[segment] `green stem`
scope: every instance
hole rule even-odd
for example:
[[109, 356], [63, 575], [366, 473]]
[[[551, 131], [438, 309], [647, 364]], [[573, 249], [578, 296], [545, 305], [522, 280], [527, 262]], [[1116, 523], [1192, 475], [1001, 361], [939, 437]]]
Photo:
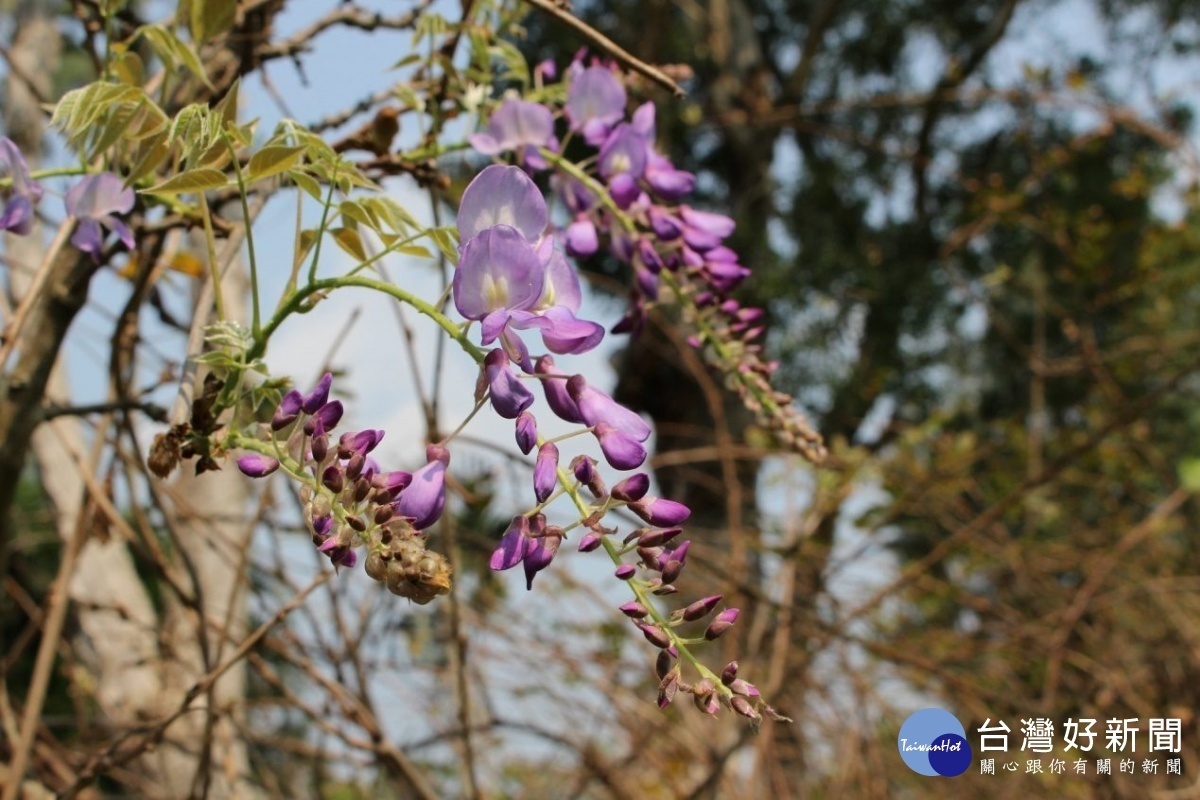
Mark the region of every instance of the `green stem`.
[[[214, 232], [212, 226], [211, 215], [205, 194], [199, 193], [206, 245], [211, 280], [213, 284], [213, 293], [218, 319], [222, 321], [226, 319], [220, 271], [218, 266]], [[199, 313], [207, 313], [202, 308]]]
[[239, 189], [239, 194], [243, 215], [243, 223], [248, 251], [249, 268], [252, 298], [252, 334], [257, 338], [260, 333], [260, 305], [258, 279], [255, 250], [246, 186], [239, 161], [232, 143], [226, 134], [222, 133], [222, 139], [225, 143], [229, 151]]

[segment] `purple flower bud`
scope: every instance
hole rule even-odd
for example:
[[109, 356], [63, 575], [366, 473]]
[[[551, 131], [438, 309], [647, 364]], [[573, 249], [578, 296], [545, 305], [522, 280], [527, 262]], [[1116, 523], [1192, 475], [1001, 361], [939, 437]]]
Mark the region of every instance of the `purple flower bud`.
[[736, 694], [731, 700], [731, 706], [736, 713], [753, 720], [759, 719], [759, 714], [745, 697]]
[[662, 546], [678, 535], [682, 532], [682, 528], [677, 527], [662, 529], [639, 529], [638, 542], [639, 547], [648, 548], [653, 548]]
[[593, 531], [589, 531], [585, 536], [581, 538], [578, 548], [579, 552], [590, 552], [600, 547], [602, 540], [601, 535]]
[[385, 431], [381, 430], [368, 429], [356, 433], [346, 432], [340, 437], [338, 451], [340, 458], [348, 459], [357, 454], [365, 456], [375, 448], [385, 435]]
[[529, 519], [522, 515], [514, 517], [508, 528], [503, 535], [499, 545], [490, 558], [489, 565], [492, 570], [500, 571], [509, 569], [515, 566], [523, 560], [529, 531]]
[[636, 566], [629, 564], [622, 564], [616, 568], [614, 575], [620, 580], [626, 581], [631, 579], [636, 573]]
[[329, 372], [325, 373], [311, 392], [303, 397], [301, 401], [301, 410], [308, 414], [314, 414], [319, 409], [327, 403], [333, 377]]
[[271, 424], [272, 430], [278, 431], [292, 424], [298, 417], [301, 410], [302, 396], [298, 391], [293, 389], [288, 391], [283, 397], [273, 417]]
[[656, 663], [655, 668], [656, 674], [660, 679], [664, 678], [672, 671], [673, 663], [673, 657], [671, 653], [672, 648], [661, 650], [656, 659]]
[[666, 586], [672, 584], [678, 578], [681, 573], [684, 566], [683, 562], [679, 560], [669, 559], [661, 560], [661, 579]]
[[671, 645], [671, 641], [667, 634], [658, 626], [650, 624], [640, 623], [637, 626], [642, 632], [647, 641], [656, 647], [664, 649]]
[[322, 474], [322, 484], [328, 489], [335, 494], [339, 493], [343, 490], [345, 477], [341, 468], [335, 464], [327, 467]]
[[516, 422], [516, 441], [522, 453], [528, 455], [536, 445], [537, 435], [537, 425], [535, 417], [529, 411], [522, 411], [518, 416]]
[[586, 214], [582, 214], [565, 229], [564, 239], [567, 254], [573, 257], [585, 257], [593, 254], [600, 248], [596, 226]]
[[756, 686], [742, 679], [735, 679], [728, 684], [730, 688], [735, 694], [750, 697], [759, 697], [760, 693]]
[[680, 524], [690, 517], [690, 509], [686, 506], [675, 501], [659, 498], [651, 498], [644, 500], [639, 500], [630, 504], [629, 508], [640, 517], [651, 525], [662, 526], [674, 526]]
[[648, 609], [640, 603], [635, 601], [630, 601], [620, 606], [619, 610], [628, 617], [636, 619], [642, 619], [648, 615]]
[[630, 503], [640, 500], [649, 489], [649, 476], [645, 473], [637, 473], [622, 480], [612, 488], [611, 494], [615, 499]]
[[721, 675], [721, 680], [724, 685], [728, 686], [736, 679], [738, 671], [738, 661], [732, 661], [725, 667]]
[[445, 447], [438, 445], [429, 445], [426, 451], [428, 462], [425, 466], [413, 473], [411, 484], [401, 492], [397, 505], [398, 512], [403, 516], [413, 518], [416, 529], [424, 529], [440, 518], [445, 505], [445, 475], [450, 459], [449, 451]]
[[727, 608], [718, 615], [710, 624], [706, 630], [704, 635], [705, 639], [711, 641], [718, 638], [734, 625], [741, 611], [736, 608]]
[[260, 478], [269, 475], [278, 469], [280, 462], [274, 458], [256, 453], [252, 453], [238, 458], [236, 463], [240, 471], [251, 478]]
[[588, 456], [581, 455], [574, 458], [571, 464], [574, 475], [581, 484], [586, 486], [595, 498], [603, 498], [607, 493], [605, 482], [595, 468], [596, 462]]
[[559, 458], [558, 448], [552, 442], [546, 442], [539, 449], [534, 468], [534, 482], [535, 496], [539, 504], [543, 503], [552, 494], [557, 483], [557, 470]]
[[723, 595], [713, 595], [701, 599], [691, 604], [684, 609], [682, 613], [682, 618], [686, 621], [694, 621], [703, 617], [712, 612], [716, 605], [723, 599]]
[[318, 421], [325, 432], [334, 429], [342, 417], [344, 410], [342, 403], [336, 400], [320, 406], [305, 424], [305, 432], [313, 436]]
[[366, 460], [364, 456], [358, 453], [354, 453], [348, 461], [345, 467], [346, 476], [352, 481], [358, 480], [365, 466]]
[[492, 406], [500, 416], [509, 419], [515, 419], [533, 403], [534, 395], [513, 370], [507, 353], [501, 348], [495, 348], [485, 356], [484, 369], [490, 392]]

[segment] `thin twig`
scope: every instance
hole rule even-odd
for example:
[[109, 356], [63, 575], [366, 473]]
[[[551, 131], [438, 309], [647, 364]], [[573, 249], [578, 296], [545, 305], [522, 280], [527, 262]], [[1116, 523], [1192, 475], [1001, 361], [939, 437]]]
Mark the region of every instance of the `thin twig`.
[[677, 83], [658, 68], [637, 58], [591, 26], [549, 0], [524, 0], [529, 4], [549, 15], [571, 28], [588, 40], [596, 47], [611, 56], [625, 66], [647, 77], [668, 89], [677, 97], [683, 97], [687, 94]]

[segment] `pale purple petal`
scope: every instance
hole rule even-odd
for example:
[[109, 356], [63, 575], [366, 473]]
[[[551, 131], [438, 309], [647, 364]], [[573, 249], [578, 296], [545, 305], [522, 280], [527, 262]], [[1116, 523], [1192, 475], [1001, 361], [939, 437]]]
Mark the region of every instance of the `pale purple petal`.
[[534, 248], [519, 231], [506, 225], [486, 229], [469, 239], [463, 246], [453, 285], [453, 294], [456, 307], [465, 318], [479, 320], [498, 309], [524, 309], [536, 303], [543, 290], [545, 270]]
[[609, 464], [616, 469], [624, 470], [635, 469], [643, 464], [647, 456], [645, 448], [636, 440], [630, 437], [610, 424], [601, 422], [595, 425], [593, 429], [599, 443], [601, 450]]
[[28, 196], [14, 193], [5, 205], [3, 213], [0, 217], [0, 230], [6, 230], [19, 235], [27, 235], [33, 227], [34, 217], [33, 204]]
[[135, 199], [133, 190], [125, 185], [119, 176], [109, 172], [86, 176], [68, 190], [65, 199], [67, 213], [81, 219], [99, 219], [114, 213], [126, 214], [132, 210]]
[[589, 385], [582, 375], [575, 375], [568, 380], [567, 385], [568, 393], [575, 402], [585, 423], [592, 426], [602, 423], [606, 423], [626, 435], [639, 442], [646, 441], [652, 430], [639, 415], [619, 404], [605, 393]]
[[445, 506], [445, 474], [450, 459], [449, 452], [443, 447], [431, 444], [427, 449], [428, 463], [412, 474], [412, 482], [401, 492], [397, 505], [397, 511], [402, 516], [412, 518], [417, 529], [423, 529], [439, 519]]
[[70, 240], [72, 245], [81, 251], [93, 254], [99, 254], [103, 244], [103, 233], [99, 223], [92, 219], [80, 219]]
[[626, 104], [625, 88], [612, 70], [602, 66], [595, 66], [584, 69], [573, 69], [566, 106], [571, 131], [582, 131], [586, 141], [593, 146], [599, 145], [611, 127], [623, 118]]
[[[577, 405], [568, 392], [566, 376], [565, 377], [543, 378], [541, 382], [549, 406], [557, 416], [567, 422], [580, 423], [585, 423]], [[535, 373], [541, 375], [561, 375], [550, 355], [540, 357], [535, 364]]]
[[573, 256], [588, 256], [593, 254], [600, 248], [596, 228], [590, 218], [583, 216], [566, 227], [565, 236], [565, 242], [567, 253]]
[[534, 183], [524, 171], [514, 166], [490, 165], [474, 178], [464, 191], [458, 214], [458, 229], [464, 242], [495, 225], [503, 225], [517, 230], [529, 242], [537, 241], [547, 228], [548, 216], [544, 198]]
[[236, 463], [240, 471], [252, 478], [260, 478], [269, 475], [278, 469], [280, 463], [277, 459], [264, 455], [253, 453], [238, 458]]
[[606, 332], [603, 327], [595, 323], [578, 319], [568, 308], [557, 306], [536, 315], [528, 312], [514, 312], [510, 323], [512, 327], [525, 330], [535, 328], [540, 331], [545, 346], [552, 352], [558, 354], [579, 354], [590, 351], [601, 342]]

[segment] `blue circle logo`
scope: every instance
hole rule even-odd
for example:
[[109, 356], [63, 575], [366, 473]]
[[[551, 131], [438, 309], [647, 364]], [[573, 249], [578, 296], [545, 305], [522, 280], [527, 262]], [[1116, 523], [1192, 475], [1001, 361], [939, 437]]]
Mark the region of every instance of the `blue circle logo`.
[[927, 708], [918, 711], [909, 716], [901, 727], [897, 742], [900, 755], [907, 766], [919, 774], [934, 777], [955, 777], [966, 771], [972, 762], [972, 749], [966, 739], [966, 732], [961, 723], [950, 713], [938, 708]]

